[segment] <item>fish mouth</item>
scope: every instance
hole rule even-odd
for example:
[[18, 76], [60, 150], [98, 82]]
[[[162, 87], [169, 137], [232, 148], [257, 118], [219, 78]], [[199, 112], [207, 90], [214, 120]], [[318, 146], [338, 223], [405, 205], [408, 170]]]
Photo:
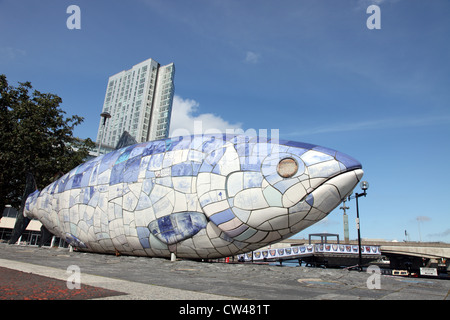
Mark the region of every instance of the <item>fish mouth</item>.
[[351, 169], [332, 177], [321, 184], [317, 187], [302, 200], [309, 204], [312, 207], [326, 214], [327, 214], [337, 207], [341, 202], [351, 194], [356, 186], [361, 180], [364, 173], [360, 166], [359, 168]]

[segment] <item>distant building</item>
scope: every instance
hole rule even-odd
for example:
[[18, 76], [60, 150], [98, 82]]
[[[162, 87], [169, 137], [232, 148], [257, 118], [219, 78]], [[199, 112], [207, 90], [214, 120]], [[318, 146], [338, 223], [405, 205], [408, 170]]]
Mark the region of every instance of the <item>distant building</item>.
[[[7, 204], [4, 210], [3, 216], [0, 220], [0, 242], [8, 242], [12, 235], [16, 221], [18, 211]], [[41, 235], [40, 229], [42, 225], [40, 221], [35, 219], [31, 220], [26, 229], [22, 234], [18, 241], [21, 244], [38, 245]], [[64, 240], [54, 236], [43, 246], [62, 247], [67, 247], [68, 245]]]
[[151, 58], [133, 66], [130, 70], [122, 71], [109, 77], [102, 112], [108, 112], [111, 116], [103, 127], [103, 119], [100, 119], [97, 137], [97, 144], [102, 143], [102, 154], [104, 148], [114, 148], [119, 140], [123, 132], [127, 131], [138, 143], [153, 140], [163, 139], [168, 137], [174, 91], [174, 77], [175, 69], [173, 63], [163, 66]]

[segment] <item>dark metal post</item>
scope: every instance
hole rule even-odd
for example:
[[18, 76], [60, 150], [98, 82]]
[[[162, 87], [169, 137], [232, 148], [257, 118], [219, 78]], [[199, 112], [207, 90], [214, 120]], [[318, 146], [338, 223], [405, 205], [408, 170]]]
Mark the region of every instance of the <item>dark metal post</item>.
[[102, 142], [104, 134], [104, 132], [106, 124], [106, 120], [112, 117], [111, 116], [108, 112], [102, 112], [100, 115], [103, 120], [102, 133], [100, 138], [99, 145], [97, 153], [97, 156], [99, 156], [101, 151]]
[[[360, 271], [362, 271], [362, 257], [361, 242], [360, 229], [359, 208], [358, 198], [362, 196], [366, 196], [369, 185], [367, 181], [362, 181], [360, 185], [363, 192], [362, 194], [355, 193], [354, 197], [356, 200], [357, 219], [356, 220], [358, 236], [358, 244], [359, 250], [358, 248], [359, 256], [359, 262], [358, 266]], [[352, 197], [351, 194], [348, 198], [349, 202], [352, 198]]]
[[361, 272], [362, 270], [362, 260], [361, 243], [360, 228], [359, 209], [358, 199], [362, 194], [355, 193], [356, 202], [357, 218], [357, 224], [358, 242], [359, 261], [358, 265], [360, 270]]

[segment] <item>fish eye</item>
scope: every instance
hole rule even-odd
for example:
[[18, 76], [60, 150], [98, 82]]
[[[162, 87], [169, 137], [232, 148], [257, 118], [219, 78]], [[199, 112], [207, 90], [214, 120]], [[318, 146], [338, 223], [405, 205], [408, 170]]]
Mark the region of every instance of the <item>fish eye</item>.
[[298, 164], [296, 160], [292, 158], [283, 158], [279, 163], [277, 167], [277, 171], [280, 176], [284, 178], [289, 178], [296, 174], [298, 170]]

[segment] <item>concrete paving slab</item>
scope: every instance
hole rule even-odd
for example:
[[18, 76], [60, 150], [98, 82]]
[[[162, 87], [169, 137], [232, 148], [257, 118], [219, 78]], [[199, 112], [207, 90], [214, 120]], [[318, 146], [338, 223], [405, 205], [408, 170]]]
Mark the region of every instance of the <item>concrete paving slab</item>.
[[127, 293], [124, 295], [112, 297], [106, 299], [180, 299], [184, 300], [201, 299], [247, 299], [270, 300], [413, 300], [417, 298], [437, 300], [449, 300], [450, 286], [449, 280], [402, 278], [379, 275], [379, 289], [368, 289], [367, 282], [371, 274], [361, 272], [338, 269], [325, 269], [301, 267], [285, 267], [265, 265], [212, 263], [181, 260], [175, 262], [165, 259], [155, 258], [105, 255], [80, 252], [70, 252], [66, 249], [56, 249], [19, 246], [0, 243], [0, 266], [7, 267], [26, 272], [32, 272], [62, 280], [68, 280], [67, 268], [74, 265], [80, 268], [82, 282], [94, 286]]
[[[135, 282], [83, 273], [82, 272], [80, 279], [83, 286], [87, 286], [105, 289], [105, 293], [90, 297], [76, 296], [75, 299], [107, 300], [184, 300], [188, 299], [203, 300], [210, 300], [231, 299], [227, 297], [199, 292], [170, 288], [154, 285]], [[66, 270], [10, 260], [0, 259], [0, 267], [16, 270], [25, 273], [59, 280], [66, 283], [69, 279], [71, 273]], [[43, 289], [40, 296], [35, 294], [35, 299], [48, 299], [47, 295]], [[54, 299], [65, 299], [64, 295], [54, 296]], [[46, 283], [41, 283], [43, 287], [47, 287]], [[63, 290], [68, 287], [61, 286]], [[71, 290], [77, 292], [77, 288]], [[21, 299], [19, 295], [16, 299]], [[0, 284], [0, 291], [2, 287]]]

